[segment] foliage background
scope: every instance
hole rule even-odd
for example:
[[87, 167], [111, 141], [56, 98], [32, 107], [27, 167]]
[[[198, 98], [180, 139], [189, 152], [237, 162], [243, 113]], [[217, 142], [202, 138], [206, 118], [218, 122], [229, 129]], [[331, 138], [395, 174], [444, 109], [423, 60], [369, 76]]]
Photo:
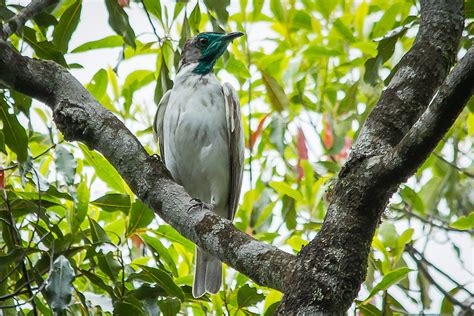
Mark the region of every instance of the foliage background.
[[[240, 93], [246, 136], [246, 168], [243, 196], [234, 225], [256, 237], [295, 254], [316, 234], [323, 220], [331, 193], [331, 179], [337, 175], [359, 130], [404, 53], [410, 48], [419, 25], [419, 5], [411, 1], [288, 1], [262, 0], [178, 2], [145, 0], [137, 2], [116, 1], [66, 0], [51, 12], [43, 13], [10, 40], [24, 54], [55, 61], [67, 67], [101, 103], [124, 121], [152, 154], [158, 149], [151, 136], [151, 124], [156, 106], [162, 94], [171, 87], [183, 41], [198, 31], [243, 31], [247, 36], [235, 42], [216, 66], [218, 77], [232, 83]], [[0, 306], [16, 305], [27, 315], [35, 308], [45, 315], [51, 314], [51, 305], [63, 310], [68, 302], [54, 299], [54, 291], [43, 282], [54, 272], [53, 260], [64, 254], [63, 270], [74, 271], [73, 287], [63, 280], [61, 289], [73, 297], [67, 310], [75, 314], [159, 314], [260, 314], [271, 315], [281, 297], [279, 292], [258, 286], [239, 273], [227, 268], [225, 285], [219, 295], [193, 299], [191, 293], [194, 246], [158, 218], [136, 198], [117, 173], [101, 155], [78, 143], [65, 143], [53, 124], [49, 110], [25, 96], [6, 89], [0, 89], [1, 122], [0, 147], [2, 199], [0, 209]], [[364, 315], [429, 312], [452, 314], [458, 310], [452, 299], [465, 305], [473, 290], [471, 236], [474, 225], [474, 166], [473, 162], [474, 104], [472, 100], [450, 132], [423, 166], [394, 197], [374, 240], [367, 279], [352, 309]], [[473, 39], [473, 4], [466, 1], [467, 26], [458, 55], [462, 56]], [[0, 0], [0, 21], [6, 20], [26, 3]], [[7, 315], [17, 313], [11, 308], [2, 310]]]

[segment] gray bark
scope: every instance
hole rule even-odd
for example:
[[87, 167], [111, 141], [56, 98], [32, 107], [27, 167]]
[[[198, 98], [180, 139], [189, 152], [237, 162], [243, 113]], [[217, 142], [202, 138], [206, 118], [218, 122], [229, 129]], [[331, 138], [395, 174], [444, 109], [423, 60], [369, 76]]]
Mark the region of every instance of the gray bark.
[[[103, 154], [119, 172], [135, 194], [163, 219], [199, 246], [262, 285], [280, 290], [285, 294], [278, 312], [282, 315], [308, 315], [343, 314], [354, 300], [366, 275], [367, 262], [373, 235], [389, 199], [401, 183], [418, 168], [454, 121], [473, 92], [473, 72], [474, 56], [472, 48], [446, 79], [450, 67], [454, 60], [463, 24], [462, 0], [450, 1], [424, 0], [422, 4], [422, 22], [415, 44], [400, 63], [398, 71], [365, 123], [351, 155], [338, 177], [331, 202], [321, 232], [295, 257], [270, 245], [256, 240], [235, 228], [231, 222], [205, 209], [191, 208], [192, 199], [183, 189], [173, 181], [160, 159], [148, 155], [137, 139], [114, 115], [99, 104], [82, 85], [63, 68], [55, 63], [23, 57], [5, 42], [0, 40], [0, 83], [42, 101], [52, 109], [56, 123], [66, 140], [82, 142]], [[428, 110], [428, 105], [436, 91], [439, 91]]]

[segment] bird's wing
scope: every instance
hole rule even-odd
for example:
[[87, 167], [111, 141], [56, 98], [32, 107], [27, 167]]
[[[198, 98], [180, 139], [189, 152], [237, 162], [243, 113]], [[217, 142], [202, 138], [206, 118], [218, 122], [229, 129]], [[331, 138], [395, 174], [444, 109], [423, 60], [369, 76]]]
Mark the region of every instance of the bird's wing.
[[168, 90], [163, 96], [158, 105], [158, 108], [154, 118], [153, 127], [153, 132], [154, 140], [159, 142], [160, 151], [160, 155], [163, 162], [166, 166], [164, 155], [164, 139], [163, 126], [165, 113], [168, 103], [171, 91], [172, 90]]
[[240, 104], [239, 99], [235, 90], [228, 82], [223, 85], [223, 94], [224, 92], [228, 139], [229, 139], [230, 165], [231, 170], [230, 173], [229, 208], [229, 219], [233, 220], [235, 214], [237, 210], [242, 184], [244, 160], [244, 140], [242, 123], [240, 109]]

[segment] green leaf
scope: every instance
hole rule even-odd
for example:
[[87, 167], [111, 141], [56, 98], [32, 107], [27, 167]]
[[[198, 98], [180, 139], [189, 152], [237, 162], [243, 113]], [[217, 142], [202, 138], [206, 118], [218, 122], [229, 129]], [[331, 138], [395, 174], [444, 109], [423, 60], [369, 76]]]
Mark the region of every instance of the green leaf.
[[140, 200], [136, 200], [133, 204], [130, 212], [128, 225], [127, 230], [127, 234], [129, 235], [133, 233], [140, 228], [143, 228], [150, 224], [154, 218], [154, 214], [152, 210], [151, 210], [144, 204]]
[[240, 287], [237, 293], [237, 300], [239, 308], [250, 306], [254, 305], [263, 300], [266, 297], [262, 294], [258, 293], [256, 288], [252, 287], [251, 287], [247, 284], [245, 284], [241, 287]]
[[129, 74], [126, 79], [123, 88], [122, 94], [125, 99], [124, 107], [126, 112], [128, 112], [132, 103], [133, 96], [136, 91], [141, 88], [155, 80], [155, 75], [153, 71], [147, 70], [136, 70]]
[[273, 107], [276, 111], [280, 112], [288, 108], [289, 108], [289, 100], [282, 86], [278, 83], [276, 79], [266, 72], [264, 70], [260, 69], [262, 75], [262, 79], [267, 91], [268, 96]]
[[23, 36], [23, 40], [28, 43], [35, 52], [38, 57], [43, 59], [52, 60], [65, 67], [67, 67], [67, 64], [64, 58], [64, 56], [52, 42], [44, 41], [37, 41], [36, 36], [36, 31], [26, 26], [22, 28]]
[[94, 243], [110, 243], [110, 239], [107, 235], [104, 229], [94, 220], [90, 218], [89, 219], [91, 235], [91, 236]]
[[226, 63], [225, 68], [228, 72], [236, 76], [237, 78], [242, 79], [246, 79], [250, 78], [250, 73], [248, 67], [241, 61], [237, 59], [232, 55], [230, 55]]
[[270, 182], [270, 187], [271, 187], [277, 191], [278, 193], [286, 195], [294, 199], [295, 200], [302, 200], [302, 195], [299, 191], [292, 188], [288, 183], [284, 182]]
[[335, 20], [334, 25], [335, 28], [338, 33], [342, 35], [343, 38], [349, 42], [353, 42], [356, 40], [355, 39], [351, 30], [346, 26], [342, 20], [338, 18], [338, 19]]
[[64, 177], [65, 182], [69, 185], [74, 184], [74, 180], [77, 164], [77, 162], [74, 157], [72, 153], [67, 150], [64, 146], [58, 145], [57, 144], [55, 152], [55, 160], [56, 172]]
[[196, 5], [190, 15], [189, 14], [188, 23], [189, 27], [192, 32], [198, 32], [200, 28], [201, 14], [200, 8], [199, 6], [199, 2], [197, 2]]
[[207, 8], [215, 12], [220, 23], [224, 25], [226, 24], [229, 16], [229, 14], [227, 11], [227, 6], [229, 6], [230, 2], [230, 0], [204, 0], [204, 2]]
[[7, 103], [3, 100], [3, 96], [0, 95], [0, 117], [3, 126], [2, 129], [3, 134], [5, 143], [12, 151], [16, 153], [19, 162], [26, 162], [28, 155], [28, 138], [25, 130], [19, 122], [15, 114], [9, 114], [8, 109]]
[[82, 0], [77, 0], [71, 5], [70, 5], [62, 15], [58, 23], [55, 27], [53, 33], [53, 42], [60, 51], [64, 53], [68, 52], [68, 45], [72, 35], [76, 28], [79, 22], [82, 6]]
[[170, 241], [179, 243], [189, 250], [193, 250], [195, 245], [192, 242], [185, 238], [175, 230], [172, 226], [166, 225], [160, 225], [158, 229], [154, 231], [157, 235]]
[[112, 212], [121, 211], [128, 215], [131, 204], [129, 195], [117, 194], [113, 194], [107, 194], [91, 202], [92, 205], [100, 207], [103, 210], [107, 212]]
[[470, 212], [469, 215], [459, 217], [457, 220], [450, 224], [450, 227], [461, 230], [469, 230], [474, 228], [474, 211], [472, 212]]
[[19, 248], [17, 248], [10, 251], [5, 255], [0, 255], [0, 271], [5, 271], [8, 267], [8, 266], [14, 262], [17, 262], [25, 253], [25, 249]]
[[76, 53], [85, 52], [96, 49], [111, 48], [118, 47], [122, 46], [124, 42], [122, 37], [118, 35], [113, 35], [97, 40], [88, 42], [81, 45], [75, 48], [70, 52], [72, 53]]
[[147, 316], [147, 314], [143, 308], [141, 301], [130, 299], [125, 300], [127, 301], [123, 301], [115, 303], [114, 306], [113, 315], [122, 316], [128, 316], [132, 315], [137, 316]]
[[151, 279], [161, 287], [170, 295], [179, 298], [182, 302], [184, 299], [184, 294], [180, 287], [175, 284], [173, 280], [166, 272], [162, 270], [157, 268], [153, 268], [146, 266], [142, 265], [138, 265]]
[[122, 193], [125, 191], [124, 187], [124, 183], [121, 177], [115, 169], [103, 156], [98, 153], [94, 151], [90, 151], [84, 144], [78, 144], [84, 154], [85, 158], [85, 161], [95, 169], [95, 174], [111, 188], [118, 192]]
[[106, 6], [109, 14], [109, 18], [108, 20], [109, 24], [116, 33], [122, 36], [126, 44], [136, 49], [135, 38], [135, 34], [129, 23], [128, 16], [122, 7], [118, 3], [118, 1], [114, 0], [106, 0]]
[[383, 36], [390, 30], [394, 27], [394, 24], [396, 20], [396, 18], [400, 10], [400, 6], [397, 2], [396, 4], [392, 5], [389, 9], [385, 11], [382, 17], [374, 26], [372, 34], [372, 37], [375, 38]]
[[329, 57], [338, 56], [342, 54], [342, 52], [338, 50], [329, 48], [322, 46], [313, 44], [313, 45], [308, 46], [310, 47], [304, 51], [304, 55], [308, 57], [308, 58], [317, 59], [323, 57]]
[[87, 214], [89, 204], [89, 200], [90, 196], [89, 189], [85, 181], [81, 181], [81, 182], [77, 188], [77, 201], [74, 206], [73, 218], [72, 219], [72, 231], [76, 231], [84, 220]]
[[180, 310], [181, 304], [179, 300], [175, 298], [169, 297], [157, 301], [161, 313], [165, 316], [174, 316], [178, 314]]
[[285, 23], [286, 19], [286, 13], [282, 5], [282, 4], [281, 0], [270, 0], [270, 9], [271, 11], [274, 15], [277, 20], [282, 23]]
[[169, 252], [161, 242], [159, 239], [143, 234], [139, 235], [144, 241], [148, 247], [155, 251], [158, 254], [160, 258], [167, 267], [173, 274], [176, 277], [178, 277], [178, 273], [175, 262], [171, 256]]
[[93, 284], [107, 292], [112, 300], [116, 302], [117, 298], [112, 287], [106, 284], [103, 279], [102, 279], [98, 276], [97, 275], [86, 270], [80, 270], [80, 272], [88, 278]]
[[161, 1], [153, 0], [144, 0], [143, 2], [145, 7], [148, 11], [150, 13], [156, 17], [161, 23], [162, 19], [162, 14]]
[[410, 271], [413, 271], [408, 268], [401, 268], [396, 270], [392, 271], [384, 276], [382, 280], [372, 289], [368, 297], [365, 299], [363, 304], [365, 304], [375, 295], [380, 291], [382, 291], [386, 290], [391, 286], [396, 283], [405, 278]]
[[407, 186], [403, 186], [405, 187], [400, 192], [403, 199], [405, 201], [410, 204], [413, 208], [415, 210], [419, 213], [421, 214], [425, 214], [425, 209], [423, 201], [418, 194], [414, 190]]
[[48, 278], [48, 282], [45, 288], [45, 297], [52, 310], [59, 314], [60, 312], [64, 311], [71, 302], [73, 290], [72, 282], [75, 277], [74, 270], [67, 258], [61, 254], [53, 263], [53, 268]]
[[100, 69], [93, 77], [90, 83], [86, 85], [86, 87], [91, 94], [98, 100], [101, 101], [102, 99], [106, 94], [108, 82], [108, 76], [106, 70], [102, 69]]

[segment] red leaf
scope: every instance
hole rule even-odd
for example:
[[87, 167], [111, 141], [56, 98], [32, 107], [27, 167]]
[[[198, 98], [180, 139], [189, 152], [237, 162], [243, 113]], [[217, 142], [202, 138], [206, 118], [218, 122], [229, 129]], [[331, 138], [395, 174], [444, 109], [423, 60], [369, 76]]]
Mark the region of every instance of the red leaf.
[[298, 177], [297, 181], [299, 182], [303, 177], [304, 175], [304, 171], [301, 165], [301, 161], [304, 160], [308, 160], [308, 150], [303, 130], [299, 126], [298, 128], [298, 132], [296, 142], [297, 146], [298, 160], [297, 171], [298, 169]]
[[344, 145], [340, 152], [334, 156], [334, 159], [339, 162], [342, 160], [346, 159], [348, 156], [348, 152], [352, 145], [353, 140], [345, 136]]
[[3, 190], [4, 188], [4, 170], [0, 170], [0, 190]]
[[143, 242], [142, 240], [138, 235], [134, 234], [131, 236], [132, 242], [132, 244], [134, 248], [141, 248], [142, 244], [143, 246]]
[[129, 0], [118, 0], [119, 7], [120, 5], [123, 9], [123, 7], [128, 7], [129, 5]]
[[250, 139], [249, 148], [252, 150], [255, 143], [258, 137], [262, 134], [264, 123], [271, 113], [269, 113], [264, 116], [261, 119], [259, 123], [256, 131], [251, 134]]
[[322, 140], [323, 144], [326, 149], [330, 149], [333, 145], [334, 141], [334, 137], [331, 124], [330, 122], [329, 115], [326, 114], [324, 117], [323, 124], [323, 135]]

